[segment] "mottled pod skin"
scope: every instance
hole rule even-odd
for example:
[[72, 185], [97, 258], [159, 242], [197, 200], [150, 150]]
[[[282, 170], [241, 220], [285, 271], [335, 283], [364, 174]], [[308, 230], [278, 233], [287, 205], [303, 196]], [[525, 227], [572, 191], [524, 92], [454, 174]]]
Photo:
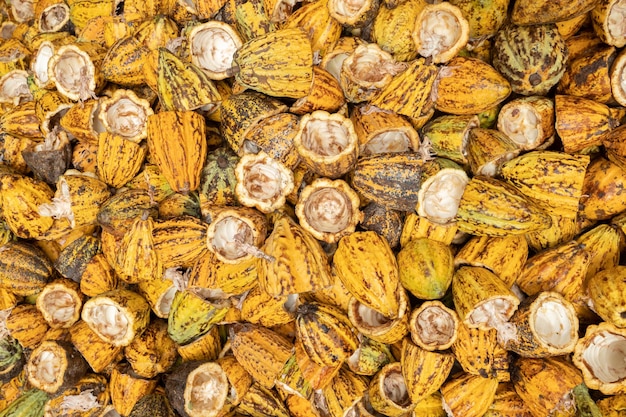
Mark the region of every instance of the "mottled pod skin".
[[626, 321], [625, 317], [626, 306], [624, 294], [626, 290], [623, 279], [626, 275], [626, 267], [622, 266], [617, 266], [599, 272], [590, 279], [587, 285], [589, 294], [593, 303], [593, 308], [596, 313], [606, 321], [611, 323], [617, 327], [622, 328], [626, 327]]
[[573, 415], [575, 402], [571, 401], [569, 395], [574, 388], [583, 382], [582, 374], [574, 365], [561, 358], [546, 358], [542, 359], [530, 358], [519, 358], [514, 365], [511, 377], [515, 390], [531, 411], [532, 415], [536, 417], [549, 415], [558, 409], [566, 415]]
[[515, 0], [511, 16], [513, 23], [519, 25], [533, 25], [563, 21], [585, 13], [593, 8], [599, 3], [599, 0], [578, 0], [567, 2], [556, 2], [548, 0], [535, 1], [531, 0]]
[[568, 58], [568, 53], [564, 41], [553, 23], [533, 26], [519, 26], [509, 25], [505, 26], [496, 33], [492, 59], [494, 67], [510, 81], [512, 90], [517, 93], [525, 95], [545, 95], [560, 79], [565, 71], [565, 64]]
[[511, 94], [511, 83], [504, 77], [491, 65], [476, 58], [469, 58], [457, 56], [440, 69], [431, 94], [434, 99], [436, 109], [448, 113], [459, 115], [476, 114], [492, 108], [505, 100]]

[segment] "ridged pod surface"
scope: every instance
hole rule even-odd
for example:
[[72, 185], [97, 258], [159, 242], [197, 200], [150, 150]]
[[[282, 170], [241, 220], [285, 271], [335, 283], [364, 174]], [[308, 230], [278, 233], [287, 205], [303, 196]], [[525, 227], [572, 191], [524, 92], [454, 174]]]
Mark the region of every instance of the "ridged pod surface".
[[400, 284], [398, 266], [397, 262], [386, 240], [374, 232], [356, 232], [341, 239], [334, 257], [334, 268], [338, 277], [357, 300], [387, 317], [392, 319], [397, 317], [399, 308], [398, 301], [395, 296], [397, 288]]
[[568, 55], [566, 46], [554, 24], [530, 26], [520, 26], [508, 25], [504, 27], [496, 34], [493, 51], [493, 66], [510, 81], [513, 92], [525, 95], [544, 95], [558, 82], [565, 72]]

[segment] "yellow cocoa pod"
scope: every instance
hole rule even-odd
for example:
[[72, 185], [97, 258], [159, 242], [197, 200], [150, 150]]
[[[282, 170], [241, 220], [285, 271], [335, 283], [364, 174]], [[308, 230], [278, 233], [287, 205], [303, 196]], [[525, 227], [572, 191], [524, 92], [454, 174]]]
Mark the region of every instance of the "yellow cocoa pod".
[[484, 378], [478, 375], [466, 374], [456, 374], [442, 386], [441, 391], [444, 408], [449, 413], [453, 415], [472, 417], [478, 417], [484, 415], [493, 401], [498, 385], [498, 380], [494, 378]]
[[31, 178], [14, 175], [5, 175], [0, 180], [0, 197], [4, 220], [12, 232], [18, 237], [29, 239], [38, 237], [46, 232], [53, 225], [53, 218], [40, 214], [39, 209], [39, 205], [51, 203], [53, 196], [52, 189], [45, 183]]
[[426, 350], [413, 344], [410, 340], [406, 339], [402, 341], [401, 356], [401, 363], [402, 373], [410, 399], [413, 404], [418, 403], [429, 396], [438, 391], [447, 378], [451, 370], [454, 363], [454, 355], [446, 352], [435, 352]]
[[280, 296], [286, 296], [292, 294], [320, 290], [330, 286], [332, 282], [327, 257], [319, 243], [308, 232], [285, 216], [275, 224], [273, 232], [267, 239], [263, 248], [264, 252], [273, 259], [260, 258], [257, 265], [261, 287], [271, 295]]
[[310, 359], [320, 365], [334, 366], [350, 357], [358, 347], [357, 332], [343, 312], [337, 308], [319, 303], [307, 303], [299, 306], [297, 310], [296, 329], [298, 339], [302, 341], [303, 346]]
[[443, 297], [451, 283], [454, 270], [454, 259], [452, 251], [448, 245], [437, 241], [425, 238], [420, 238], [408, 242], [397, 255], [397, 259], [399, 270], [399, 277], [401, 284], [417, 298], [426, 300], [439, 299]]
[[282, 371], [285, 365], [291, 356], [292, 345], [283, 337], [269, 329], [251, 324], [240, 324], [232, 326], [233, 336], [231, 342], [231, 348], [236, 359], [247, 372], [253, 377], [257, 384], [264, 387], [270, 388], [274, 386], [276, 380]]
[[151, 155], [174, 191], [186, 193], [197, 189], [200, 182], [200, 176], [207, 152], [207, 144], [205, 134], [205, 120], [200, 114], [190, 111], [175, 112], [171, 110], [148, 116], [148, 147]]
[[455, 57], [444, 66], [439, 71], [432, 94], [435, 98], [435, 106], [438, 110], [448, 113], [460, 115], [469, 114], [476, 114], [491, 108], [499, 104], [507, 98], [511, 92], [511, 87], [508, 81], [490, 65], [478, 59], [462, 57]]
[[582, 374], [575, 366], [561, 357], [540, 359], [530, 358], [519, 358], [514, 365], [511, 379], [518, 394], [527, 405], [534, 416], [546, 416], [558, 411], [562, 416], [575, 416], [575, 401], [570, 401], [572, 390], [583, 382]]
[[239, 68], [236, 77], [237, 81], [247, 87], [271, 96], [297, 98], [305, 97], [310, 92], [313, 76], [313, 55], [310, 42], [304, 31], [298, 28], [290, 28], [277, 30], [250, 40], [242, 45], [234, 55], [234, 61]]
[[122, 415], [129, 415], [137, 402], [143, 397], [153, 392], [158, 383], [158, 379], [145, 379], [136, 375], [128, 364], [121, 364], [114, 367], [111, 373], [109, 385], [109, 389], [111, 393], [111, 401], [116, 411]]
[[398, 317], [399, 307], [396, 295], [397, 289], [400, 284], [398, 266], [397, 262], [386, 240], [375, 232], [356, 232], [342, 238], [334, 255], [334, 267], [338, 277], [357, 300], [388, 318], [393, 319]]

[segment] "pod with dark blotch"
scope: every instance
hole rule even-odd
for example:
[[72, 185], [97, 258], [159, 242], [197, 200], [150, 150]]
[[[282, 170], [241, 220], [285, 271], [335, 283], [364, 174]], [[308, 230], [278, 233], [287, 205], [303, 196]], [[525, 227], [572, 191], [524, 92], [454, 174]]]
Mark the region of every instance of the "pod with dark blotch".
[[0, 287], [9, 291], [17, 295], [27, 296], [36, 294], [43, 290], [51, 276], [53, 270], [52, 265], [47, 256], [37, 247], [25, 242], [19, 241], [9, 241], [2, 246], [2, 257], [0, 261]]
[[4, 221], [11, 231], [18, 237], [26, 239], [36, 238], [42, 235], [52, 226], [53, 222], [52, 218], [39, 213], [39, 206], [43, 204], [51, 204], [53, 197], [53, 193], [51, 189], [45, 182], [17, 175], [4, 175], [0, 180], [0, 200], [2, 207]]
[[594, 8], [599, 2], [596, 0], [578, 0], [565, 3], [553, 2], [549, 0], [536, 1], [528, 0], [515, 0], [511, 16], [513, 23], [520, 25], [533, 25], [563, 21], [584, 14]]
[[583, 184], [580, 209], [578, 216], [591, 221], [605, 220], [623, 211], [626, 207], [626, 197], [620, 190], [626, 180], [626, 174], [618, 165], [604, 158], [600, 157], [591, 162], [587, 168]]
[[87, 371], [88, 365], [79, 353], [70, 342], [64, 341], [45, 340], [32, 351], [26, 366], [26, 373], [29, 383], [34, 387], [53, 394], [76, 383]]
[[404, 218], [402, 213], [398, 211], [389, 209], [378, 203], [373, 202], [366, 205], [362, 210], [363, 218], [359, 226], [365, 230], [375, 231], [386, 238], [390, 246], [393, 250], [398, 247], [400, 243], [400, 238], [402, 231]]
[[545, 95], [551, 88], [557, 84], [565, 72], [568, 53], [565, 43], [554, 24], [548, 24], [529, 26], [518, 26], [509, 24], [500, 29], [496, 35], [493, 47], [493, 66], [510, 82], [513, 92], [524, 95]]
[[95, 255], [101, 252], [101, 243], [100, 239], [90, 236], [83, 236], [75, 240], [61, 251], [54, 265], [58, 272], [64, 277], [72, 280], [76, 282], [80, 282], [82, 275], [86, 269], [87, 265]]
[[404, 153], [402, 154], [379, 154], [361, 158], [351, 174], [351, 185], [358, 193], [368, 199], [391, 209], [401, 211], [413, 211], [418, 200], [418, 194], [422, 181], [422, 175], [424, 162], [421, 156], [415, 153]]
[[603, 104], [586, 98], [556, 94], [555, 99], [556, 125], [555, 125], [556, 131], [563, 145], [564, 151], [568, 153], [574, 153], [590, 147], [600, 145], [607, 134], [618, 125], [617, 121], [612, 118], [609, 108]]
[[580, 371], [572, 364], [561, 357], [539, 359], [522, 357], [515, 361], [511, 378], [514, 385], [515, 390], [526, 404], [534, 416], [546, 416], [558, 411], [568, 415], [574, 415], [575, 403], [572, 397], [572, 390], [584, 381]]
[[583, 54], [569, 60], [565, 71], [557, 86], [557, 91], [561, 94], [565, 94], [583, 97], [602, 103], [609, 103], [613, 100], [609, 70], [615, 59], [617, 52], [616, 47], [604, 45], [594, 48], [587, 51]]
[[137, 401], [131, 411], [128, 417], [144, 417], [148, 416], [157, 417], [175, 417], [175, 412], [166, 395], [163, 391], [157, 389], [155, 392], [148, 394]]

